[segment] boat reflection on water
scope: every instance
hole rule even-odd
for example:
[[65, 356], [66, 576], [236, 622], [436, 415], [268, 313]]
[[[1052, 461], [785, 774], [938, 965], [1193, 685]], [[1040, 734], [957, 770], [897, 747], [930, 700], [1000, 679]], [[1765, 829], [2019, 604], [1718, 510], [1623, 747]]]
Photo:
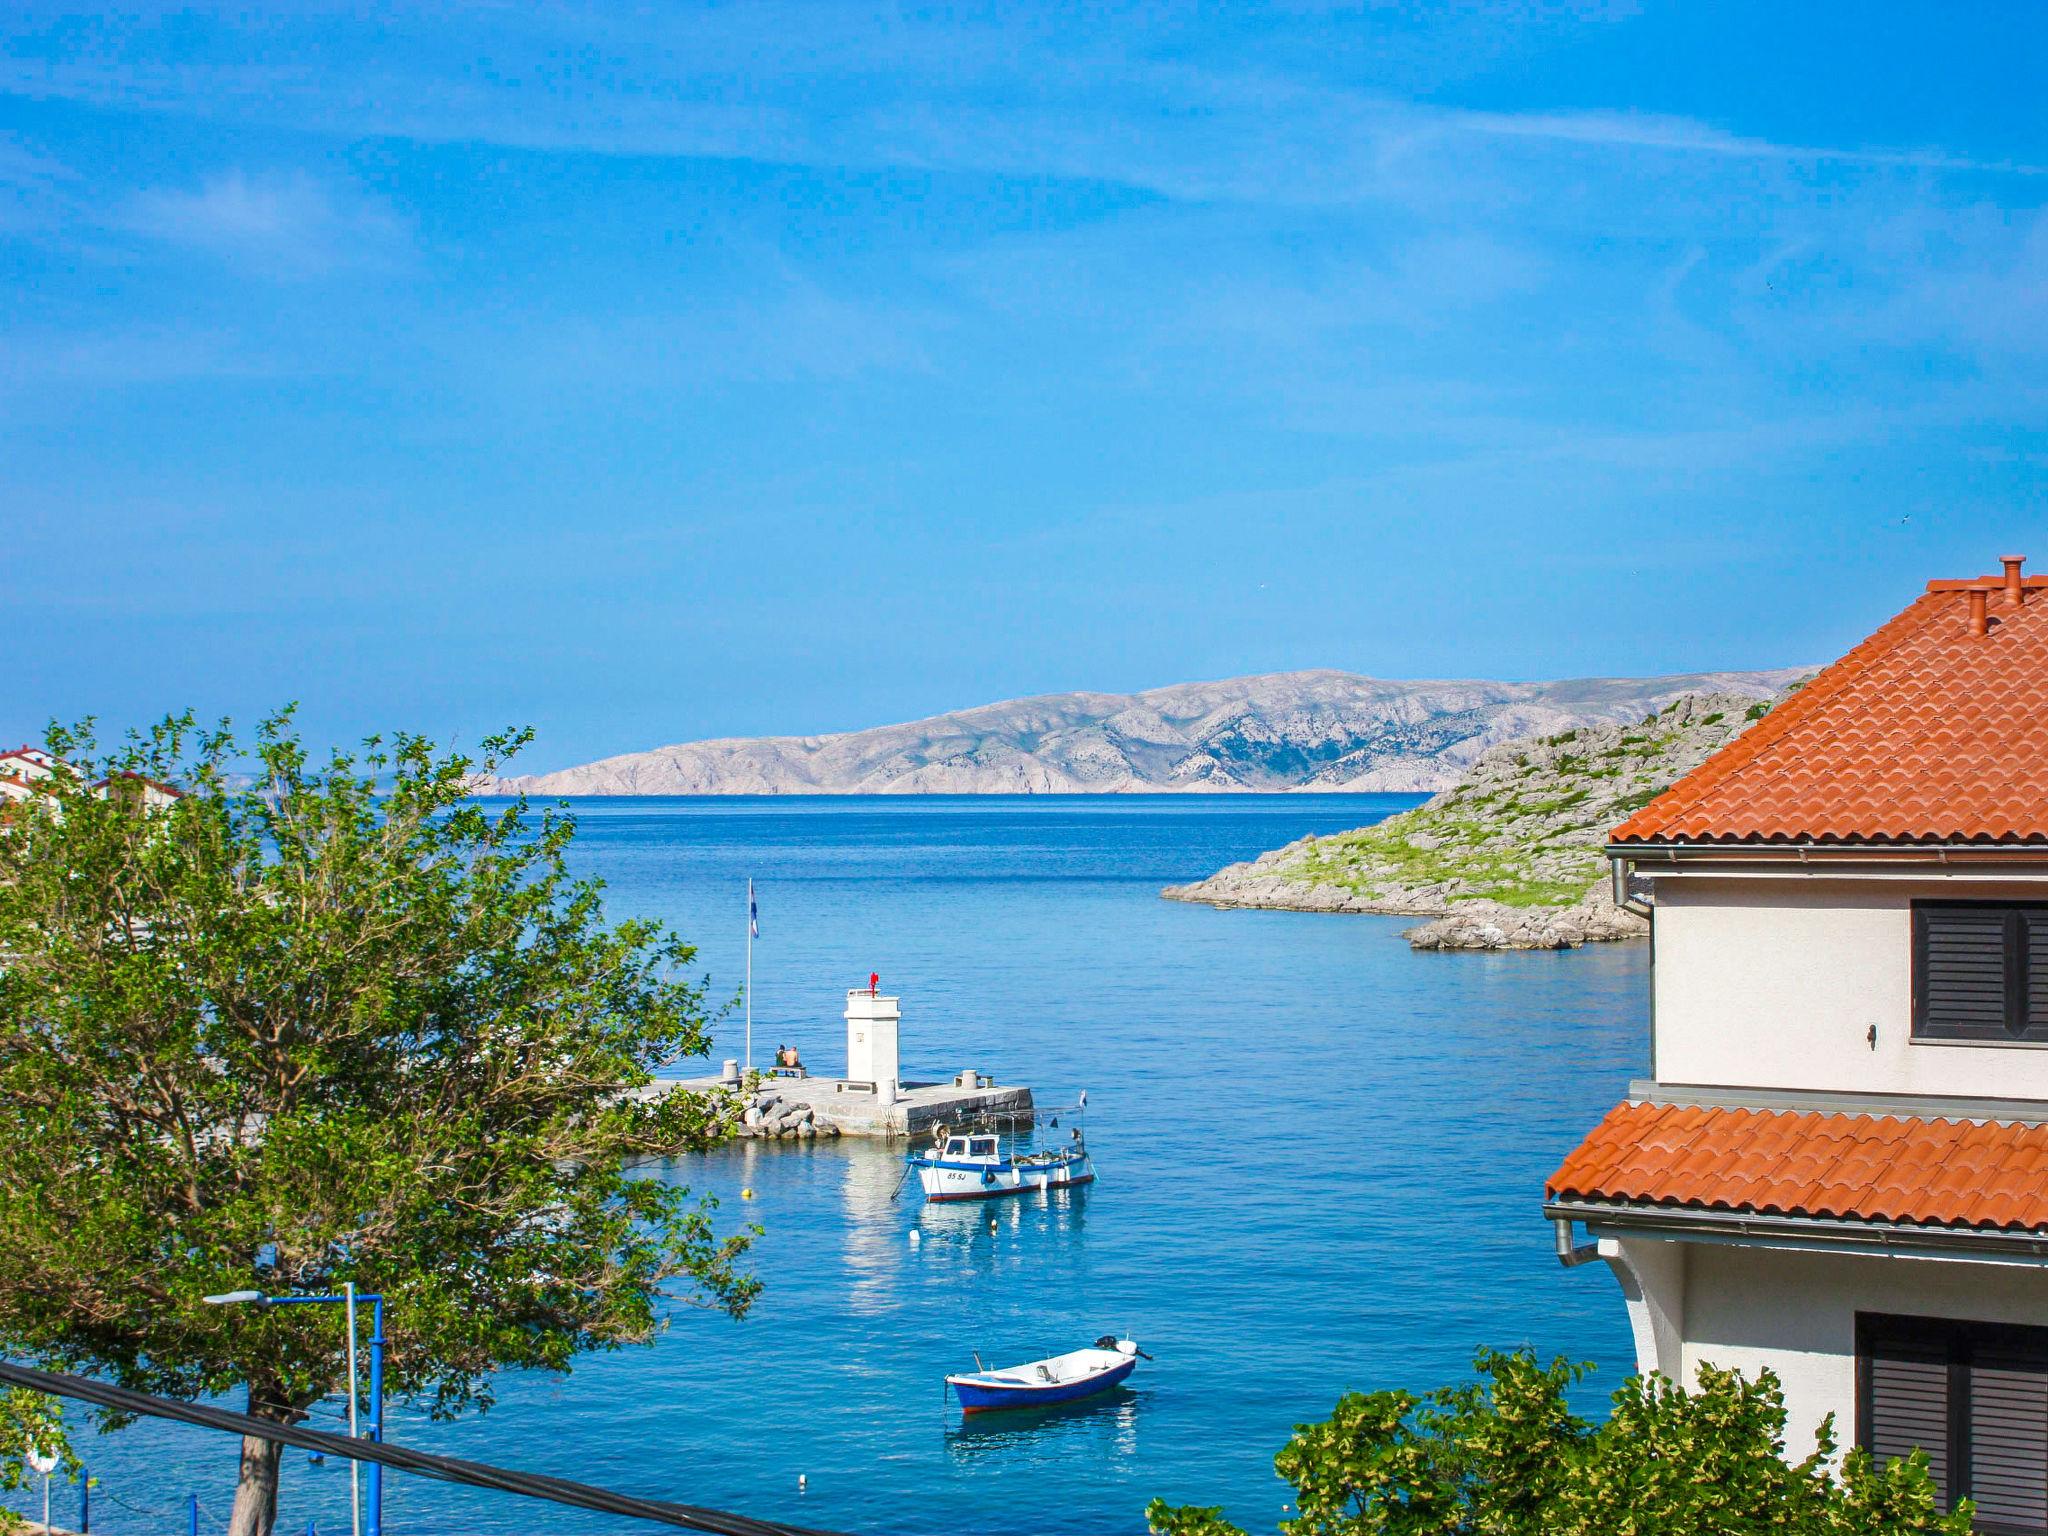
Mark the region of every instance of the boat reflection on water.
[[[918, 1205], [913, 1223], [923, 1242], [966, 1244], [988, 1238], [992, 1220], [998, 1235], [1030, 1234], [1058, 1232], [1063, 1236], [1078, 1236], [1085, 1227], [1090, 1185], [1063, 1189], [1039, 1191], [989, 1201], [927, 1202]], [[915, 1198], [915, 1189], [906, 1192], [905, 1198]]]
[[886, 1313], [892, 1303], [894, 1279], [900, 1260], [900, 1217], [894, 1201], [902, 1170], [892, 1150], [885, 1145], [832, 1142], [778, 1146], [777, 1153], [810, 1157], [821, 1171], [838, 1164], [839, 1199], [845, 1218], [842, 1241], [846, 1275], [850, 1285], [846, 1300], [853, 1313], [870, 1316]]
[[945, 1434], [947, 1453], [956, 1464], [969, 1465], [988, 1456], [1001, 1456], [1007, 1464], [1015, 1464], [1019, 1457], [1061, 1465], [1076, 1457], [1111, 1458], [1130, 1457], [1136, 1453], [1140, 1392], [1127, 1384], [1074, 1403], [959, 1416]]

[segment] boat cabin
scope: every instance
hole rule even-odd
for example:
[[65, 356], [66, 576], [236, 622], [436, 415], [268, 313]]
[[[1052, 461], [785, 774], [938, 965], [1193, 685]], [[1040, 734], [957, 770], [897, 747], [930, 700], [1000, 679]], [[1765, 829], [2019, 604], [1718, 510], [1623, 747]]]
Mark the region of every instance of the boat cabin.
[[966, 1161], [994, 1163], [999, 1161], [998, 1138], [994, 1134], [948, 1137], [942, 1156], [948, 1161]]

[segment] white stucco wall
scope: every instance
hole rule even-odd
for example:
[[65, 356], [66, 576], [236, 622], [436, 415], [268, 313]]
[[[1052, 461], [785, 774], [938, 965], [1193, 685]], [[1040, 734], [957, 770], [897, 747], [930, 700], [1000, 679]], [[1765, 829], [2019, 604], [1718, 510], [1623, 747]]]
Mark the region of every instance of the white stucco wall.
[[1855, 1319], [1858, 1311], [2048, 1326], [2048, 1272], [2036, 1267], [1894, 1257], [1818, 1254], [1714, 1244], [1686, 1244], [1682, 1359], [1688, 1383], [1704, 1361], [1752, 1376], [1769, 1367], [1784, 1386], [1788, 1415], [1788, 1451], [1795, 1459], [1811, 1451], [1815, 1432], [1826, 1413], [1835, 1413], [1838, 1445], [1849, 1446], [1855, 1439]]
[[[1665, 1084], [2048, 1099], [2048, 1047], [1993, 1044], [1914, 1043], [1911, 1039], [1911, 901], [1916, 898], [2040, 900], [2048, 896], [2048, 884], [1960, 878], [1849, 881], [1819, 877], [1763, 879], [1660, 875], [1655, 881], [1654, 1073]], [[1867, 1041], [1872, 1024], [1879, 1030], [1875, 1050]]]
[[1639, 1373], [1659, 1372], [1674, 1380], [1687, 1380], [1683, 1352], [1689, 1245], [1668, 1240], [1601, 1238], [1597, 1247], [1619, 1284], [1629, 1316]]

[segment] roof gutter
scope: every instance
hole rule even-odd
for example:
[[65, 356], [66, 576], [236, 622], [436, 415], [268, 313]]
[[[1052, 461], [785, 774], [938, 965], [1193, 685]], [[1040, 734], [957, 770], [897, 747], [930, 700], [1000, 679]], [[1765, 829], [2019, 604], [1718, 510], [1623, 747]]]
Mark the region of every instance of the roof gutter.
[[1957, 854], [2010, 861], [2017, 856], [2031, 856], [2048, 864], [2048, 841], [1993, 843], [1988, 842], [1852, 843], [1807, 840], [1779, 842], [1609, 842], [1604, 851], [1611, 860], [1675, 863], [1707, 859], [1796, 860], [1803, 863], [1816, 854], [1824, 859], [1861, 858], [1898, 862], [1947, 862]]
[[2048, 1230], [2011, 1231], [1938, 1227], [1904, 1223], [1736, 1213], [1683, 1207], [1630, 1205], [1571, 1200], [1548, 1201], [1543, 1210], [1560, 1232], [1560, 1247], [1568, 1241], [1571, 1222], [1584, 1221], [1593, 1236], [1636, 1236], [1845, 1254], [1945, 1258], [2048, 1267]]
[[1885, 844], [1804, 843], [1769, 843], [1609, 842], [1604, 849], [1610, 863], [1611, 893], [1615, 905], [1649, 919], [1654, 913], [1650, 904], [1630, 894], [1630, 880], [1637, 872], [1655, 869], [1674, 873], [1683, 865], [1691, 865], [1700, 873], [1797, 873], [1810, 876], [1916, 870], [1929, 865], [1940, 865], [1952, 878], [1967, 873], [2048, 871], [2048, 843], [2008, 844], [1965, 843]]

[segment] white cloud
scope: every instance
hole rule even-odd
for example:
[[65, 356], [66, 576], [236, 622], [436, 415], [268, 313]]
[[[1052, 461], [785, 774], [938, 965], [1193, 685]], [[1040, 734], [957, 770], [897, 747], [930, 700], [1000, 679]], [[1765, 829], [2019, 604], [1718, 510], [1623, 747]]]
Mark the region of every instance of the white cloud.
[[402, 259], [407, 247], [406, 229], [387, 207], [352, 189], [338, 188], [302, 173], [252, 175], [236, 169], [210, 176], [196, 188], [157, 188], [135, 195], [116, 221], [120, 227], [153, 240], [203, 253], [239, 268], [282, 281], [307, 278], [345, 269], [389, 267]]
[[[1620, 419], [1640, 428], [1750, 413], [1769, 425], [1819, 377], [1875, 400], [1920, 390], [1906, 348], [1941, 368], [2036, 370], [2047, 356], [2040, 165], [1908, 146], [1792, 142], [1827, 129], [1782, 130], [1783, 141], [1697, 117], [1542, 106], [1490, 111], [1442, 105], [1458, 94], [1332, 87], [1337, 72], [1288, 67], [1274, 54], [1177, 50], [1135, 28], [876, 20], [851, 3], [814, 10], [749, 7], [625, 13], [551, 4], [407, 13], [356, 41], [349, 69], [323, 67], [318, 29], [168, 62], [142, 30], [121, 47], [32, 58], [0, 47], [0, 89], [354, 141], [379, 136], [599, 155], [741, 159], [861, 171], [882, 167], [1103, 185], [1100, 216], [902, 243], [908, 259], [888, 275], [799, 246], [816, 282], [759, 271], [662, 295], [592, 291], [507, 328], [498, 312], [427, 326], [489, 379], [568, 378], [655, 390], [733, 381], [826, 384], [883, 375], [969, 376], [981, 346], [1059, 358], [1099, 387], [1246, 397], [1245, 411], [1331, 434], [1429, 433], [1454, 441]], [[343, 178], [235, 171], [133, 197], [117, 215], [122, 231], [282, 280], [395, 263], [409, 250], [402, 219]], [[1015, 211], [1002, 190], [970, 194]]]
[[1472, 132], [1504, 137], [1526, 138], [1627, 150], [1649, 150], [1745, 159], [1839, 164], [1910, 170], [1969, 172], [2031, 176], [2048, 175], [2048, 167], [2022, 162], [1972, 159], [1936, 149], [1905, 149], [1791, 144], [1740, 135], [1694, 119], [1656, 114], [1606, 111], [1454, 112], [1444, 114], [1445, 123]]
[[186, 383], [197, 380], [256, 379], [273, 372], [269, 365], [249, 352], [238, 335], [216, 329], [155, 325], [136, 325], [65, 332], [47, 328], [0, 332], [0, 425], [11, 425], [14, 414], [42, 399], [51, 388], [77, 386], [93, 390]]
[[62, 224], [72, 215], [72, 205], [78, 194], [78, 176], [68, 167], [13, 134], [0, 132], [0, 235], [39, 234]]
[[35, 148], [14, 134], [0, 132], [0, 185], [14, 186], [27, 185], [37, 186], [73, 180], [75, 175], [64, 165]]
[[922, 339], [938, 322], [916, 308], [881, 300], [859, 301], [834, 293], [793, 272], [748, 291], [725, 294], [701, 307], [546, 320], [511, 326], [495, 322], [486, 336], [464, 335], [460, 355], [490, 357], [489, 369], [461, 368], [486, 390], [537, 396], [639, 398], [724, 384], [837, 385], [889, 376], [933, 374], [935, 365]]
[[[2048, 166], [1969, 157], [1935, 146], [1787, 144], [1674, 114], [1542, 107], [1490, 112], [1442, 106], [1397, 91], [1334, 88], [1253, 58], [1213, 64], [1166, 46], [1143, 24], [1089, 28], [909, 18], [861, 5], [762, 5], [633, 13], [629, 22], [583, 6], [457, 6], [393, 16], [342, 70], [320, 53], [321, 28], [265, 30], [259, 42], [228, 22], [221, 34], [246, 46], [171, 63], [153, 52], [147, 29], [110, 31], [119, 44], [98, 51], [0, 50], [0, 92], [322, 133], [657, 157], [741, 157], [801, 165], [897, 166], [1108, 181], [1183, 199], [1328, 206], [1402, 195], [1429, 181], [1439, 140], [1489, 138], [1591, 150], [1913, 171], [2048, 175]], [[1499, 45], [1515, 32], [1495, 17], [1476, 30]], [[1462, 49], [1475, 29], [1453, 27]], [[489, 68], [474, 60], [485, 38]]]

